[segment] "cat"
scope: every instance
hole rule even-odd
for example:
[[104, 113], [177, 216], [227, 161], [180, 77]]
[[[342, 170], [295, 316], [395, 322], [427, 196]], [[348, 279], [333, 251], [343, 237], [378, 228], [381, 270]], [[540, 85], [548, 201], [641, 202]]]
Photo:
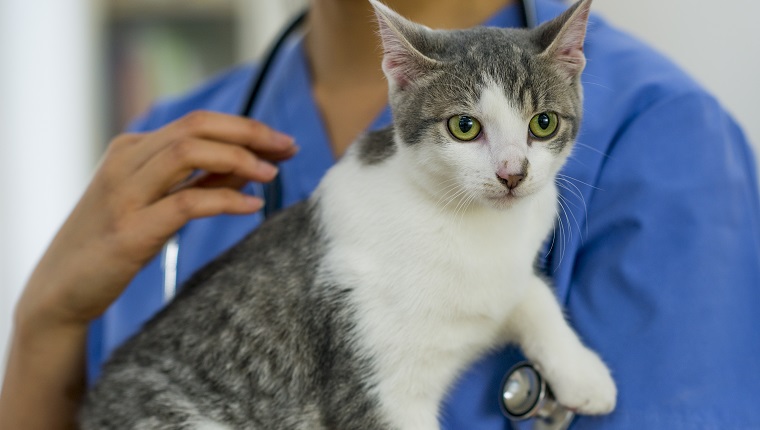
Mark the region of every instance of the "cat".
[[581, 0], [557, 18], [534, 29], [432, 30], [409, 21], [379, 2], [372, 0], [384, 49], [383, 70], [387, 78], [394, 125], [362, 136], [327, 174], [311, 198], [284, 211], [192, 277], [173, 302], [146, 325], [141, 332], [116, 351], [88, 396], [81, 414], [81, 429], [383, 429], [438, 430], [439, 404], [460, 373], [484, 353], [512, 342], [539, 366], [560, 402], [582, 414], [603, 414], [614, 409], [617, 391], [610, 372], [597, 354], [584, 346], [566, 322], [551, 288], [534, 267], [535, 258], [554, 227], [558, 194], [553, 180], [570, 153], [580, 125], [582, 109], [581, 72], [585, 64], [583, 45], [591, 0]]

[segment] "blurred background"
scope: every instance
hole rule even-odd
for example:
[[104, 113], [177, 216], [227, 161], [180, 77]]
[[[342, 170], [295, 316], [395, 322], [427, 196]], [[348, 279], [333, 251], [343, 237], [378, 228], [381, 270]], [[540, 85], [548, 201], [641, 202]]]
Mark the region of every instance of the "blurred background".
[[[84, 189], [106, 143], [156, 98], [175, 95], [190, 89], [205, 78], [235, 64], [257, 58], [285, 20], [301, 7], [305, 0], [33, 0], [0, 0], [0, 365], [5, 357], [13, 306], [32, 267]], [[755, 25], [760, 15], [760, 3], [747, 0], [636, 0], [595, 0], [594, 10], [667, 54], [715, 94], [739, 120], [760, 154], [760, 85], [760, 42]]]

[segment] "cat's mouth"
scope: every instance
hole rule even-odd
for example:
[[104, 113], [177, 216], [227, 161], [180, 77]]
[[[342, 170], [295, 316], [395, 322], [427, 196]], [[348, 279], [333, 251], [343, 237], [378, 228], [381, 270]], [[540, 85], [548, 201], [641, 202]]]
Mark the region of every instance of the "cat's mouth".
[[487, 196], [487, 200], [491, 203], [495, 205], [500, 208], [509, 207], [516, 202], [520, 200], [523, 196], [514, 189], [511, 190], [507, 189], [495, 194], [491, 194]]
[[517, 195], [512, 191], [507, 190], [502, 193], [500, 194], [502, 195], [493, 196], [489, 197], [489, 199], [497, 201], [510, 201], [518, 199], [522, 196]]

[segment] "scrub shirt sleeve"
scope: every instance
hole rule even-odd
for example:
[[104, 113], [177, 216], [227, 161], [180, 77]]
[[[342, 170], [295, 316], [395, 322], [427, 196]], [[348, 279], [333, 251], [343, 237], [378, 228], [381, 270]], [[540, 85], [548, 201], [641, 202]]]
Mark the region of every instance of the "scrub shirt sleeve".
[[592, 199], [588, 203], [588, 233], [577, 255], [567, 301], [568, 316], [586, 343], [603, 357], [611, 369], [619, 388], [618, 406], [612, 415], [598, 418], [580, 417], [571, 428], [576, 430], [607, 429], [683, 430], [760, 428], [760, 358], [760, 207], [753, 154], [741, 131], [712, 97], [695, 92], [660, 101], [641, 112], [619, 132], [597, 177]]
[[144, 132], [148, 132], [156, 130], [167, 124], [177, 118], [172, 118], [168, 111], [171, 106], [167, 103], [158, 102], [154, 104], [143, 114], [130, 122], [126, 128], [127, 132], [137, 133]]

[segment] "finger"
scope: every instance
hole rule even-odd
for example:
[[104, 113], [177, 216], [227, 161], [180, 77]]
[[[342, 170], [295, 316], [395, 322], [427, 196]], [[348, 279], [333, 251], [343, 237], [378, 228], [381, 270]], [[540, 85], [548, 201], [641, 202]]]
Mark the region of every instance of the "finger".
[[263, 159], [270, 161], [277, 162], [284, 161], [293, 157], [299, 152], [300, 148], [297, 144], [293, 144], [292, 146], [284, 150], [272, 151], [256, 151], [256, 155]]
[[245, 186], [249, 182], [247, 179], [232, 175], [213, 174], [205, 173], [204, 173], [195, 177], [185, 185], [180, 187], [183, 188], [195, 187], [202, 188], [229, 188], [238, 190]]
[[132, 173], [138, 166], [140, 156], [135, 156], [139, 151], [139, 142], [145, 138], [145, 134], [139, 133], [123, 133], [113, 138], [110, 142], [99, 163], [97, 170], [101, 175], [117, 183], [122, 181]]
[[294, 144], [293, 138], [277, 131], [260, 122], [239, 116], [206, 111], [195, 111], [161, 128], [144, 141], [148, 151], [158, 151], [177, 140], [181, 140], [191, 137], [218, 141], [243, 146], [257, 153], [268, 154], [284, 155], [291, 151]]
[[167, 238], [192, 219], [223, 214], [249, 214], [260, 210], [264, 204], [263, 200], [257, 197], [247, 195], [228, 188], [209, 189], [190, 188], [179, 191], [164, 198], [139, 212], [137, 223], [145, 228], [144, 232], [148, 235], [161, 238]]
[[129, 185], [133, 192], [144, 196], [144, 203], [149, 203], [165, 195], [182, 183], [195, 171], [202, 170], [209, 173], [240, 177], [248, 180], [264, 182], [272, 180], [277, 172], [277, 168], [271, 164], [258, 158], [251, 152], [239, 146], [225, 144], [214, 141], [199, 139], [187, 139], [182, 141], [178, 141], [157, 154], [136, 172]]

